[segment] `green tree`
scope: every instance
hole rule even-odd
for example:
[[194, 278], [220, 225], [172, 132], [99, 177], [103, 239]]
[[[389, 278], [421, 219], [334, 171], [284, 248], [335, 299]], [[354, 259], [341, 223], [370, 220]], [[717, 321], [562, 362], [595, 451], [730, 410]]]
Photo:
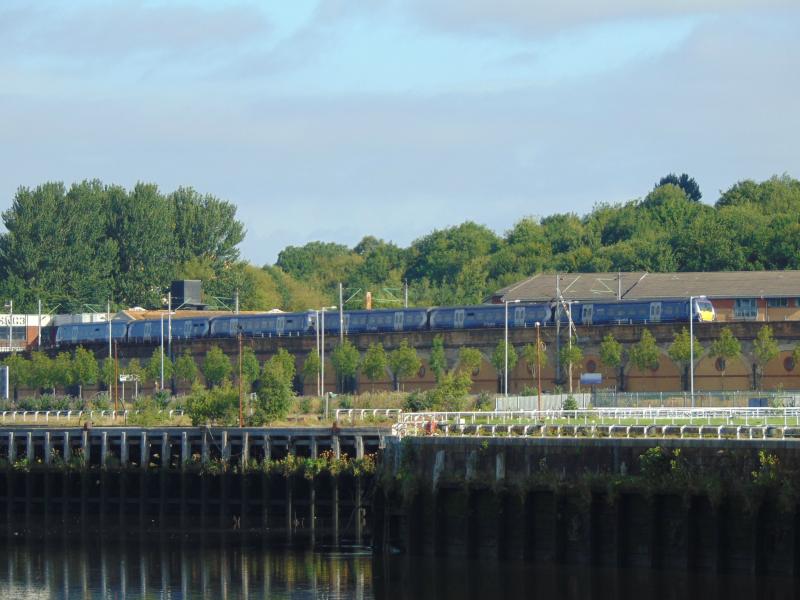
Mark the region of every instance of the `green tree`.
[[430, 356], [429, 365], [436, 381], [438, 382], [441, 377], [447, 370], [447, 364], [444, 346], [443, 335], [434, 335]]
[[[667, 352], [672, 361], [680, 366], [684, 391], [688, 389], [689, 385], [688, 371], [691, 363], [692, 355], [691, 339], [688, 330], [684, 327], [680, 333], [675, 333], [673, 342], [669, 347]], [[702, 354], [703, 349], [696, 337], [693, 341], [695, 359]]]
[[175, 360], [174, 370], [174, 374], [177, 380], [185, 385], [194, 385], [197, 380], [199, 372], [197, 365], [189, 349], [187, 349]]
[[381, 342], [371, 343], [361, 363], [361, 370], [370, 381], [374, 381], [385, 376], [388, 365], [388, 358]]
[[709, 356], [718, 359], [720, 369], [722, 373], [722, 383], [724, 391], [725, 376], [729, 360], [740, 356], [741, 352], [741, 345], [739, 341], [733, 334], [729, 327], [726, 327], [721, 330], [720, 336], [711, 345], [709, 349]]
[[[316, 382], [318, 382], [318, 378], [320, 374], [320, 357], [316, 349], [312, 349], [308, 353], [303, 363], [302, 369], [302, 373], [305, 380], [312, 379]], [[317, 393], [320, 393], [317, 388]]]
[[471, 374], [464, 370], [456, 370], [445, 372], [441, 377], [435, 388], [428, 393], [430, 396], [429, 400], [433, 409], [452, 411], [463, 410], [468, 395], [472, 385]]
[[77, 347], [72, 363], [73, 373], [72, 380], [79, 386], [79, 397], [82, 401], [82, 389], [84, 385], [91, 385], [97, 382], [99, 374], [99, 369], [97, 361], [93, 353], [81, 347]]
[[560, 363], [563, 365], [567, 364], [569, 392], [573, 393], [573, 366], [582, 362], [583, 358], [583, 352], [577, 342], [577, 339], [572, 338], [571, 342], [562, 346], [559, 353]]
[[49, 388], [55, 396], [55, 387], [56, 383], [54, 379], [53, 362], [44, 352], [32, 352], [29, 366], [27, 383], [31, 388], [36, 389]]
[[336, 347], [331, 354], [331, 362], [336, 373], [339, 384], [339, 390], [345, 390], [345, 381], [354, 377], [357, 371], [359, 363], [359, 355], [358, 351], [352, 343], [346, 338], [343, 343]]
[[679, 187], [685, 194], [687, 198], [698, 203], [702, 197], [702, 195], [699, 186], [695, 180], [695, 179], [684, 173], [678, 176], [671, 172], [669, 175], [661, 178], [654, 188], [657, 188], [669, 184]]
[[30, 366], [30, 361], [13, 351], [2, 363], [9, 368], [9, 385], [13, 391], [13, 398], [15, 402], [18, 400], [18, 390], [20, 386], [28, 381], [30, 376], [29, 372]]
[[399, 391], [401, 380], [408, 378], [420, 370], [422, 363], [417, 354], [416, 350], [408, 345], [408, 341], [404, 339], [397, 348], [389, 354], [389, 368], [392, 373], [395, 383], [395, 389]]
[[238, 423], [238, 413], [239, 397], [238, 390], [232, 387], [228, 381], [224, 381], [222, 384], [212, 389], [207, 389], [197, 384], [193, 387], [191, 393], [187, 395], [185, 404], [187, 414], [191, 420], [193, 425], [233, 425]]
[[251, 420], [253, 424], [260, 425], [284, 419], [288, 414], [294, 395], [291, 385], [291, 380], [287, 378], [287, 374], [277, 361], [270, 360], [265, 364], [257, 395], [256, 407]]
[[210, 195], [202, 195], [191, 188], [183, 187], [170, 194], [169, 200], [172, 204], [175, 217], [175, 231], [176, 245], [182, 261], [194, 257], [211, 260], [216, 268], [223, 268], [239, 258], [238, 245], [244, 240], [245, 230], [243, 223], [236, 219], [236, 205], [216, 198]]
[[129, 304], [157, 306], [161, 300], [161, 290], [167, 287], [174, 274], [176, 265], [175, 228], [175, 218], [172, 205], [160, 194], [156, 185], [138, 183], [130, 193], [119, 187], [106, 188], [110, 205], [110, 220], [106, 236], [116, 241], [118, 252], [114, 296]]
[[599, 350], [599, 356], [603, 365], [609, 368], [618, 370], [618, 385], [619, 389], [624, 390], [624, 366], [623, 361], [624, 355], [624, 351], [622, 346], [610, 332], [602, 339]]
[[278, 369], [287, 383], [291, 386], [295, 376], [295, 359], [293, 355], [288, 352], [285, 348], [280, 348], [264, 365], [264, 372], [266, 372], [267, 367]]
[[629, 352], [629, 357], [631, 364], [641, 372], [658, 367], [660, 354], [654, 337], [647, 329], [643, 329], [640, 341], [633, 345]]
[[75, 383], [74, 378], [74, 370], [72, 364], [73, 359], [69, 352], [60, 352], [55, 358], [53, 362], [53, 380], [55, 385], [61, 387], [66, 391], [67, 387]]
[[209, 387], [219, 386], [224, 381], [230, 378], [233, 368], [230, 360], [219, 347], [213, 345], [206, 353], [202, 368], [204, 376]]
[[777, 341], [774, 339], [772, 329], [768, 324], [760, 328], [755, 340], [753, 348], [753, 353], [755, 361], [753, 369], [754, 376], [753, 381], [753, 389], [757, 389], [763, 376], [764, 369], [766, 365], [780, 354], [780, 350]]
[[107, 390], [111, 390], [114, 384], [116, 368], [114, 360], [110, 358], [105, 358], [101, 363], [99, 381], [105, 386]]
[[[501, 340], [497, 345], [491, 357], [491, 361], [497, 372], [501, 382], [505, 380], [505, 341]], [[518, 357], [513, 344], [508, 344], [508, 368], [509, 374], [513, 371], [518, 361]]]
[[458, 360], [458, 367], [456, 370], [460, 372], [467, 373], [471, 378], [474, 372], [480, 368], [482, 356], [478, 349], [463, 346], [459, 349]]
[[[144, 375], [143, 384], [147, 382], [152, 382], [156, 388], [160, 389], [162, 360], [162, 351], [160, 347], [154, 348], [154, 350], [144, 369]], [[164, 351], [163, 362], [164, 377], [165, 385], [172, 378], [174, 367], [172, 362]]]
[[253, 349], [249, 347], [244, 347], [242, 353], [242, 374], [244, 387], [248, 389], [258, 380], [261, 371], [261, 367], [257, 357]]
[[540, 342], [539, 346], [535, 343], [531, 343], [524, 346], [521, 353], [530, 374], [535, 381], [537, 374], [537, 364], [540, 371], [547, 367], [548, 363], [548, 357], [544, 348], [544, 343]]

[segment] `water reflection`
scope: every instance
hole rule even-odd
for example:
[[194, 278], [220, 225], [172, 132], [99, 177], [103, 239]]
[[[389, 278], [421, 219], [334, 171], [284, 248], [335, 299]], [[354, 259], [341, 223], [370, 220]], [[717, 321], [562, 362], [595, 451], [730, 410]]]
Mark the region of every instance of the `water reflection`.
[[320, 551], [288, 549], [266, 549], [258, 546], [194, 540], [190, 543], [163, 542], [156, 539], [125, 544], [105, 544], [100, 542], [73, 547], [63, 545], [12, 543], [0, 548], [0, 598], [60, 598], [97, 598], [128, 599], [151, 598], [196, 599], [307, 598], [372, 598], [371, 568], [372, 556], [368, 550]]
[[65, 539], [50, 543], [16, 540], [0, 545], [0, 598], [27, 599], [137, 599], [141, 598], [180, 599], [318, 598], [477, 599], [509, 598], [586, 600], [613, 598], [637, 600], [744, 599], [787, 599], [796, 597], [797, 587], [794, 579], [705, 573], [539, 566], [529, 563], [487, 560], [392, 557], [375, 557], [365, 548], [327, 548], [305, 549], [278, 547], [218, 537], [175, 541], [156, 535], [125, 543], [109, 543], [100, 538], [71, 544]]

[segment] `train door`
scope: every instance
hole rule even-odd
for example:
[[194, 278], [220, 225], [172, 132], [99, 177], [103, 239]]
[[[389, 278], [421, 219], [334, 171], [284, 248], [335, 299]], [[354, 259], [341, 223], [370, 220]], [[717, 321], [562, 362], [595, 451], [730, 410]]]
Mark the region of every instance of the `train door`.
[[404, 323], [404, 313], [399, 311], [394, 313], [394, 317], [393, 326], [395, 331], [402, 331]]
[[150, 340], [151, 334], [152, 324], [148, 322], [146, 322], [143, 327], [144, 331], [143, 336], [143, 341], [145, 342], [149, 342]]
[[661, 318], [662, 308], [662, 304], [659, 302], [652, 302], [649, 306], [649, 316], [651, 322], [660, 322]]
[[285, 317], [278, 317], [276, 320], [276, 334], [281, 337], [284, 333], [285, 329]]
[[581, 307], [581, 323], [585, 325], [591, 325], [593, 321], [593, 304], [582, 304]]
[[453, 324], [454, 329], [461, 329], [464, 327], [465, 315], [465, 309], [457, 309], [454, 311]]
[[525, 319], [526, 307], [515, 307], [513, 315], [513, 327], [524, 327], [526, 323]]
[[71, 340], [73, 344], [77, 343], [78, 339], [78, 327], [76, 326], [72, 326], [71, 329]]
[[238, 318], [234, 318], [229, 321], [229, 334], [232, 338], [233, 337], [237, 336], [239, 332], [238, 323]]
[[184, 321], [183, 331], [183, 335], [184, 339], [190, 339], [192, 336], [193, 322], [188, 319]]

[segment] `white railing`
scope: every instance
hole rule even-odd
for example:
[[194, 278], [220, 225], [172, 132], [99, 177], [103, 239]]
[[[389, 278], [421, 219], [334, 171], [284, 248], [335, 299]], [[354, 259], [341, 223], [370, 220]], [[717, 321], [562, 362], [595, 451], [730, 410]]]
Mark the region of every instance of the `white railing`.
[[715, 408], [643, 407], [639, 408], [606, 408], [582, 410], [502, 411], [438, 411], [400, 414], [395, 429], [398, 435], [423, 435], [435, 432], [493, 436], [502, 433], [527, 436], [533, 432], [543, 435], [596, 437], [598, 432], [612, 437], [624, 430], [626, 437], [650, 437], [654, 434], [684, 437], [704, 437], [711, 431], [716, 431], [717, 437], [730, 437], [752, 439], [752, 431], [778, 430], [783, 438], [787, 429], [800, 433], [800, 407], [774, 408]]
[[353, 423], [357, 421], [363, 421], [367, 419], [399, 419], [402, 414], [401, 409], [385, 408], [383, 409], [380, 408], [376, 409], [335, 409], [335, 420], [340, 421], [347, 420]]
[[[133, 414], [138, 414], [142, 411], [136, 410], [124, 410], [120, 411], [108, 410], [62, 410], [46, 411], [9, 410], [0, 412], [0, 419], [3, 424], [12, 423], [24, 423], [28, 422], [39, 423], [47, 423], [52, 419], [75, 419], [79, 421], [83, 418], [91, 419], [96, 418], [125, 418]], [[183, 416], [184, 410], [166, 410], [168, 418]], [[160, 410], [159, 414], [166, 412]]]

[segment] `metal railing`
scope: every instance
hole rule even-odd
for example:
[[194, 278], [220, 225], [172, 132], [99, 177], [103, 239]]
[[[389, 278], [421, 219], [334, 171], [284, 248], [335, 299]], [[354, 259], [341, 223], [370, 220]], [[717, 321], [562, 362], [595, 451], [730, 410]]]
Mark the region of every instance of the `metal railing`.
[[336, 409], [334, 415], [336, 421], [340, 421], [347, 420], [352, 423], [369, 419], [399, 419], [402, 414], [401, 409], [379, 409]]
[[[15, 410], [13, 411], [4, 411], [0, 412], [0, 420], [3, 424], [12, 423], [40, 423], [38, 422], [48, 423], [52, 419], [74, 419], [79, 420], [83, 418], [116, 418], [121, 417], [126, 418], [130, 415], [138, 414], [142, 411], [136, 410], [124, 410], [120, 411], [108, 410], [67, 410], [41, 411]], [[159, 414], [167, 414], [169, 418], [184, 416], [184, 410], [173, 409], [166, 411], [158, 411]]]
[[[620, 432], [626, 433], [620, 437], [707, 437], [713, 431], [718, 438], [731, 437], [735, 439], [753, 439], [753, 432], [763, 431], [761, 437], [793, 437], [800, 436], [800, 407], [776, 408], [715, 407], [699, 408], [661, 407], [620, 408], [615, 407], [580, 410], [502, 411], [481, 412], [477, 411], [400, 413], [395, 431], [398, 435], [425, 435], [439, 431], [447, 435], [496, 435], [500, 432], [515, 435], [543, 437], [547, 435], [581, 437], [619, 437]], [[766, 431], [777, 431], [781, 435], [767, 436]]]

